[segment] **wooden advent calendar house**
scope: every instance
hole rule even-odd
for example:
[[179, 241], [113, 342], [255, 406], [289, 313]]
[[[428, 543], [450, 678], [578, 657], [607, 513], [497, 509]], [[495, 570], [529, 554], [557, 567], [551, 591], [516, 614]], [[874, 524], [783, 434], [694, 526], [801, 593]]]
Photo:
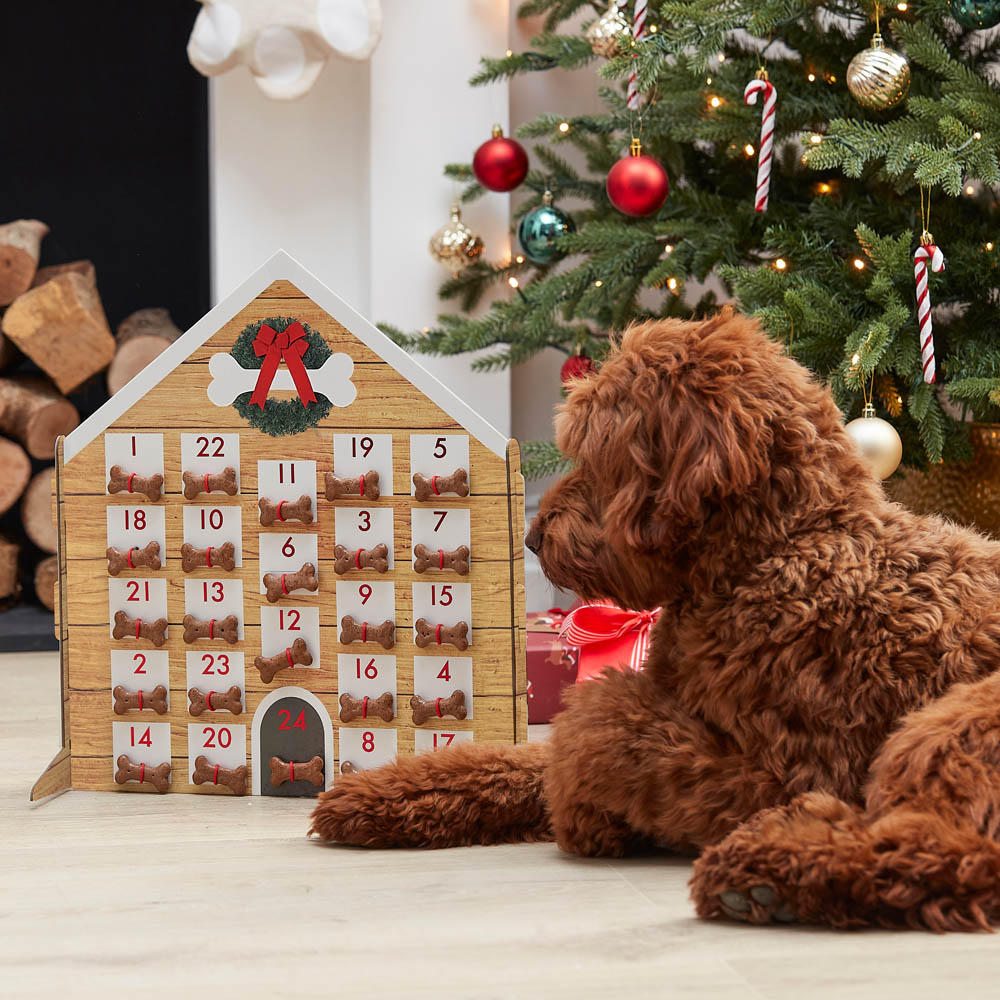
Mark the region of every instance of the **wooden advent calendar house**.
[[60, 537], [56, 630], [61, 643], [63, 748], [35, 785], [32, 800], [66, 788], [303, 796], [331, 787], [340, 770], [363, 769], [454, 742], [510, 743], [526, 740], [523, 563], [523, 486], [517, 445], [281, 251], [57, 446], [55, 503]]

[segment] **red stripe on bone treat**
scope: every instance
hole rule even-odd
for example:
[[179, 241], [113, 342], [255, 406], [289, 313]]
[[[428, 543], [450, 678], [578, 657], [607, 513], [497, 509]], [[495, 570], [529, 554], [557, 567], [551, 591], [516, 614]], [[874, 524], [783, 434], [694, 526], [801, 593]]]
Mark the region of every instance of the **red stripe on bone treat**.
[[469, 496], [468, 476], [467, 469], [457, 469], [449, 476], [427, 476], [421, 473], [414, 473], [412, 479], [415, 488], [414, 499], [418, 501], [424, 501], [447, 494], [453, 494], [459, 497], [465, 497]]
[[108, 561], [108, 571], [111, 576], [116, 576], [124, 569], [134, 570], [140, 568], [147, 568], [151, 570], [157, 570], [161, 568], [161, 561], [159, 555], [160, 547], [158, 541], [151, 541], [141, 548], [135, 547], [123, 550], [110, 545], [106, 550], [106, 557]]
[[373, 469], [357, 477], [339, 477], [330, 472], [325, 475], [325, 494], [327, 500], [332, 501], [340, 497], [363, 497], [371, 501], [376, 501], [380, 498], [379, 473]]
[[233, 769], [229, 769], [209, 762], [208, 758], [202, 755], [196, 758], [192, 780], [195, 785], [200, 785], [210, 782], [215, 786], [221, 786], [229, 788], [234, 794], [240, 796], [246, 794], [247, 765], [241, 765]]
[[324, 783], [324, 770], [323, 759], [319, 756], [314, 756], [309, 762], [286, 762], [275, 756], [270, 758], [271, 785], [278, 787], [288, 781], [305, 780], [317, 787], [321, 787]]
[[125, 472], [120, 465], [113, 465], [109, 471], [109, 479], [107, 487], [108, 494], [129, 493], [143, 493], [150, 502], [156, 502], [162, 497], [163, 477], [160, 473], [147, 477]]
[[297, 573], [266, 573], [263, 578], [267, 599], [270, 603], [274, 603], [294, 590], [303, 589], [313, 592], [318, 591], [318, 583], [315, 564], [306, 561]]
[[187, 471], [183, 472], [182, 479], [184, 486], [183, 493], [186, 499], [193, 500], [203, 493], [222, 492], [230, 496], [236, 495], [238, 491], [236, 470], [232, 467], [226, 467], [221, 473], [200, 475]]
[[418, 542], [413, 549], [415, 558], [414, 563], [414, 572], [423, 573], [429, 569], [441, 571], [453, 571], [459, 575], [469, 575], [469, 559], [470, 551], [468, 546], [462, 545], [451, 551], [440, 549], [432, 549]]
[[271, 682], [277, 673], [296, 665], [309, 666], [313, 663], [313, 658], [308, 649], [306, 642], [301, 638], [297, 638], [290, 647], [279, 653], [269, 657], [259, 656], [255, 658], [254, 665], [259, 672], [262, 682], [266, 684]]
[[166, 714], [167, 710], [167, 688], [163, 685], [158, 685], [150, 691], [146, 692], [141, 690], [131, 692], [121, 685], [117, 685], [111, 690], [114, 699], [113, 710], [116, 715], [122, 715], [129, 711], [141, 711], [147, 708], [152, 710], [161, 715]]
[[189, 644], [202, 639], [225, 641], [230, 644], [235, 644], [238, 640], [238, 631], [239, 623], [236, 615], [229, 615], [222, 619], [200, 620], [191, 615], [185, 615], [183, 619], [184, 632], [183, 641]]
[[131, 618], [123, 611], [117, 611], [114, 617], [113, 638], [117, 640], [126, 639], [147, 639], [156, 647], [162, 646], [166, 640], [167, 621], [164, 617], [153, 621], [146, 621]]
[[456, 689], [448, 698], [425, 699], [415, 695], [411, 697], [410, 704], [414, 724], [421, 725], [429, 719], [451, 717], [462, 720], [467, 717], [464, 692]]
[[467, 639], [469, 628], [465, 621], [460, 621], [451, 626], [445, 626], [441, 624], [433, 625], [423, 618], [418, 618], [415, 624], [416, 635], [414, 640], [416, 645], [422, 649], [430, 645], [451, 645], [461, 651], [467, 649], [469, 644]]
[[372, 569], [381, 574], [388, 572], [388, 547], [382, 542], [370, 548], [351, 550], [340, 544], [335, 545], [334, 552], [335, 559], [334, 568], [338, 575], [343, 574], [353, 569]]
[[224, 692], [214, 691], [206, 693], [195, 687], [188, 690], [189, 703], [189, 714], [195, 717], [202, 715], [205, 711], [228, 711], [235, 715], [241, 715], [243, 710], [242, 693], [239, 686], [234, 685]]
[[393, 703], [394, 699], [391, 692], [385, 692], [377, 698], [357, 698], [347, 693], [341, 694], [339, 698], [341, 722], [350, 722], [360, 718], [376, 717], [390, 723], [394, 717]]
[[150, 783], [158, 793], [164, 793], [168, 791], [171, 766], [169, 762], [165, 762], [153, 767], [148, 767], [144, 764], [135, 763], [127, 755], [123, 754], [116, 759], [117, 769], [115, 773], [115, 782], [121, 786], [129, 782]]
[[182, 568], [185, 573], [192, 572], [201, 568], [219, 568], [225, 571], [230, 572], [235, 569], [235, 547], [233, 542], [226, 542], [219, 546], [210, 546], [204, 549], [196, 548], [188, 543], [184, 543], [181, 548]]
[[346, 645], [356, 641], [365, 642], [376, 642], [386, 649], [392, 648], [395, 644], [395, 624], [390, 620], [386, 620], [378, 625], [372, 625], [366, 622], [355, 622], [352, 616], [346, 615], [341, 620], [340, 643]]
[[302, 523], [309, 524], [313, 522], [312, 500], [310, 496], [303, 494], [295, 501], [281, 501], [275, 503], [266, 498], [261, 498], [258, 503], [260, 514], [259, 520], [262, 526], [269, 526], [278, 521], [285, 522], [294, 520]]

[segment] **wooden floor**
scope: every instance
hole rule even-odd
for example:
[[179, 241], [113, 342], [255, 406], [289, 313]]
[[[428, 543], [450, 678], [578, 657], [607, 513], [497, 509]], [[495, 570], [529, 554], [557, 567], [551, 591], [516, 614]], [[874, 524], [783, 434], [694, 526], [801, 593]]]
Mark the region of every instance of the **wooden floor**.
[[828, 932], [809, 928], [761, 928], [697, 922], [687, 897], [690, 862], [666, 856], [622, 861], [587, 861], [564, 856], [552, 845], [383, 853], [321, 846], [306, 839], [308, 801], [70, 792], [31, 810], [26, 802], [30, 785], [57, 748], [57, 668], [54, 654], [0, 655], [0, 704], [5, 708], [0, 748], [0, 996], [233, 996], [238, 995], [449, 998], [673, 997], [790, 1000], [994, 998], [1000, 995], [1000, 936]]

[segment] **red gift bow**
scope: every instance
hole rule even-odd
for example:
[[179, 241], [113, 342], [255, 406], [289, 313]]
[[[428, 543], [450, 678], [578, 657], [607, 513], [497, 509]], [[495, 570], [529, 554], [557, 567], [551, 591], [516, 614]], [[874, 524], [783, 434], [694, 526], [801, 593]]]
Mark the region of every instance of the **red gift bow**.
[[250, 402], [259, 406], [263, 410], [274, 376], [281, 361], [284, 360], [289, 370], [303, 406], [317, 401], [302, 359], [309, 345], [305, 338], [305, 332], [300, 322], [296, 321], [291, 324], [280, 334], [266, 324], [262, 324], [252, 346], [256, 356], [264, 358]]
[[646, 611], [624, 610], [612, 604], [595, 603], [582, 605], [570, 611], [564, 620], [560, 633], [561, 638], [570, 645], [579, 647], [591, 643], [603, 642], [619, 638], [633, 631], [637, 632], [628, 666], [635, 671], [640, 670], [648, 654], [650, 629], [660, 615], [660, 608]]

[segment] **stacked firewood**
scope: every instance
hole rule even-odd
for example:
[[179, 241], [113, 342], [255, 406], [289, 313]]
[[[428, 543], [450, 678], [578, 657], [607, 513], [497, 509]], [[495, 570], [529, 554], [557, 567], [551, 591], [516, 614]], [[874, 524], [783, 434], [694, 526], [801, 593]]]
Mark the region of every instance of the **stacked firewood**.
[[[113, 394], [181, 334], [165, 309], [143, 309], [125, 319], [113, 336], [98, 293], [94, 264], [85, 260], [38, 268], [42, 240], [50, 229], [39, 220], [19, 220], [0, 226], [0, 444], [0, 515], [5, 521], [0, 540], [0, 605], [15, 600], [32, 585], [40, 602], [51, 610], [56, 574], [56, 531], [52, 514], [53, 463], [56, 440], [76, 427], [82, 415], [69, 397], [104, 370], [109, 394]], [[33, 567], [24, 565], [21, 550], [33, 546], [42, 554]]]

